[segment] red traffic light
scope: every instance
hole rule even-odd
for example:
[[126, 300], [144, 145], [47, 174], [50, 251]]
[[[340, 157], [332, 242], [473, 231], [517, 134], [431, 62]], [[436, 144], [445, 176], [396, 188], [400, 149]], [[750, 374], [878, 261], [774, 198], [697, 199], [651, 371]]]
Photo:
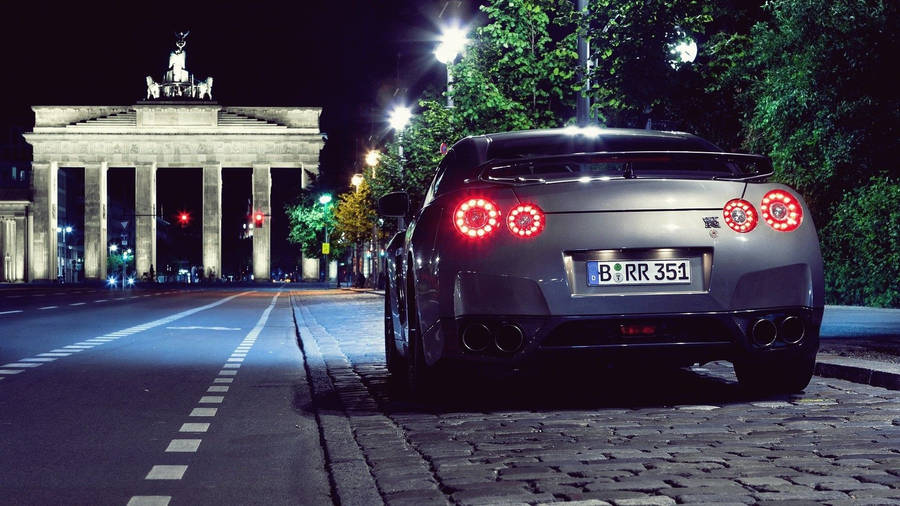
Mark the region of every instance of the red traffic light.
[[255, 212], [253, 215], [254, 226], [257, 228], [261, 228], [262, 227], [264, 222], [265, 216], [262, 212]]
[[182, 211], [184, 212], [180, 212], [178, 216], [178, 220], [181, 226], [184, 227], [188, 225], [190, 221], [190, 214], [187, 212]]

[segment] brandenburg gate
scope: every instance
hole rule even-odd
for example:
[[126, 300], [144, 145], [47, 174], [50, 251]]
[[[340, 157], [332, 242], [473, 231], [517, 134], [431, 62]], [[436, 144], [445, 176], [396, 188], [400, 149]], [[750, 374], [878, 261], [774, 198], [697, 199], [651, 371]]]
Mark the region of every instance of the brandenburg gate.
[[[34, 106], [35, 128], [24, 136], [33, 147], [33, 198], [28, 280], [55, 280], [57, 275], [57, 175], [60, 167], [85, 169], [84, 277], [89, 280], [104, 280], [107, 274], [107, 172], [116, 168], [135, 168], [135, 267], [138, 275], [160, 267], [156, 260], [157, 170], [172, 168], [202, 170], [202, 260], [205, 271], [222, 274], [222, 168], [252, 168], [252, 209], [271, 217], [271, 168], [292, 168], [302, 171], [301, 184], [304, 188], [318, 173], [319, 153], [324, 143], [318, 124], [321, 107], [225, 107], [212, 101], [212, 78], [197, 82], [185, 69], [184, 40], [187, 34], [182, 33], [170, 58], [168, 71], [160, 84], [147, 76], [147, 98], [129, 106]], [[252, 248], [253, 277], [259, 282], [271, 279], [270, 226], [254, 230]]]

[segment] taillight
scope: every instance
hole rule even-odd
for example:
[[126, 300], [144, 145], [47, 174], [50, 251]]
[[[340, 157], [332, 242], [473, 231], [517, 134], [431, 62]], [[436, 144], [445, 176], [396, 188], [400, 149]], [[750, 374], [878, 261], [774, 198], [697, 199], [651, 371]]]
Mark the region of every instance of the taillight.
[[797, 198], [787, 192], [780, 190], [772, 190], [763, 197], [761, 204], [761, 211], [763, 220], [775, 230], [787, 232], [795, 230], [800, 226], [803, 216], [802, 208]]
[[524, 204], [511, 209], [507, 217], [507, 224], [509, 229], [515, 236], [524, 238], [537, 236], [543, 229], [545, 225], [545, 220], [544, 213], [535, 204]]
[[756, 227], [758, 220], [755, 208], [750, 202], [742, 199], [732, 199], [726, 203], [723, 209], [724, 220], [729, 227], [735, 231], [741, 233], [748, 233]]
[[482, 238], [488, 236], [498, 228], [500, 212], [496, 204], [488, 200], [481, 198], [469, 198], [458, 204], [454, 213], [454, 224], [457, 230], [465, 236], [471, 238]]

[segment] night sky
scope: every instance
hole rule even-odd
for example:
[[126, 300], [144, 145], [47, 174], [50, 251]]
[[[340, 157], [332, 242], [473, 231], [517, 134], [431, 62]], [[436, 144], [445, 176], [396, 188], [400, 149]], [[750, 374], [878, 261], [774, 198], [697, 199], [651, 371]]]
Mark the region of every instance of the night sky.
[[[442, 1], [353, 0], [342, 2], [299, 1], [279, 3], [253, 2], [125, 2], [104, 5], [81, 2], [51, 3], [34, 2], [3, 6], [0, 12], [0, 42], [3, 48], [3, 77], [0, 86], [0, 127], [5, 133], [11, 127], [29, 131], [33, 125], [32, 105], [127, 105], [143, 98], [146, 92], [144, 76], [151, 75], [159, 82], [167, 67], [169, 53], [174, 49], [175, 32], [188, 30], [186, 68], [198, 78], [215, 77], [213, 96], [223, 106], [323, 106], [320, 129], [329, 136], [320, 161], [320, 186], [339, 192], [347, 189], [351, 173], [361, 172], [362, 153], [384, 141], [389, 132], [384, 116], [394, 102], [413, 103], [427, 91], [442, 91], [446, 72], [432, 55], [441, 23], [458, 16], [471, 23], [478, 7], [475, 2]], [[273, 264], [281, 246], [273, 233]], [[237, 195], [229, 205], [246, 207]]]

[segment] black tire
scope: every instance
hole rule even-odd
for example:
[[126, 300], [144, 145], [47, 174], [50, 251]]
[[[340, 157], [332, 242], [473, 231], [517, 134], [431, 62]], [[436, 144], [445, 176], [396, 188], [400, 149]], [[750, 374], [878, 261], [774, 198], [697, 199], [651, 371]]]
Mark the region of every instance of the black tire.
[[433, 392], [435, 384], [434, 371], [426, 362], [423, 349], [423, 339], [415, 299], [415, 295], [411, 271], [407, 276], [407, 304], [408, 346], [409, 346], [407, 376], [408, 391], [414, 398], [421, 399]]
[[745, 358], [734, 361], [735, 373], [741, 386], [751, 392], [755, 393], [772, 394], [779, 393], [788, 394], [799, 393], [807, 387], [814, 373], [815, 367], [815, 356], [796, 355], [789, 357], [781, 357], [777, 359], [761, 358]]
[[389, 380], [393, 386], [406, 386], [407, 380], [408, 367], [405, 358], [401, 356], [396, 347], [391, 304], [390, 282], [385, 285], [384, 331], [386, 367], [389, 373]]

